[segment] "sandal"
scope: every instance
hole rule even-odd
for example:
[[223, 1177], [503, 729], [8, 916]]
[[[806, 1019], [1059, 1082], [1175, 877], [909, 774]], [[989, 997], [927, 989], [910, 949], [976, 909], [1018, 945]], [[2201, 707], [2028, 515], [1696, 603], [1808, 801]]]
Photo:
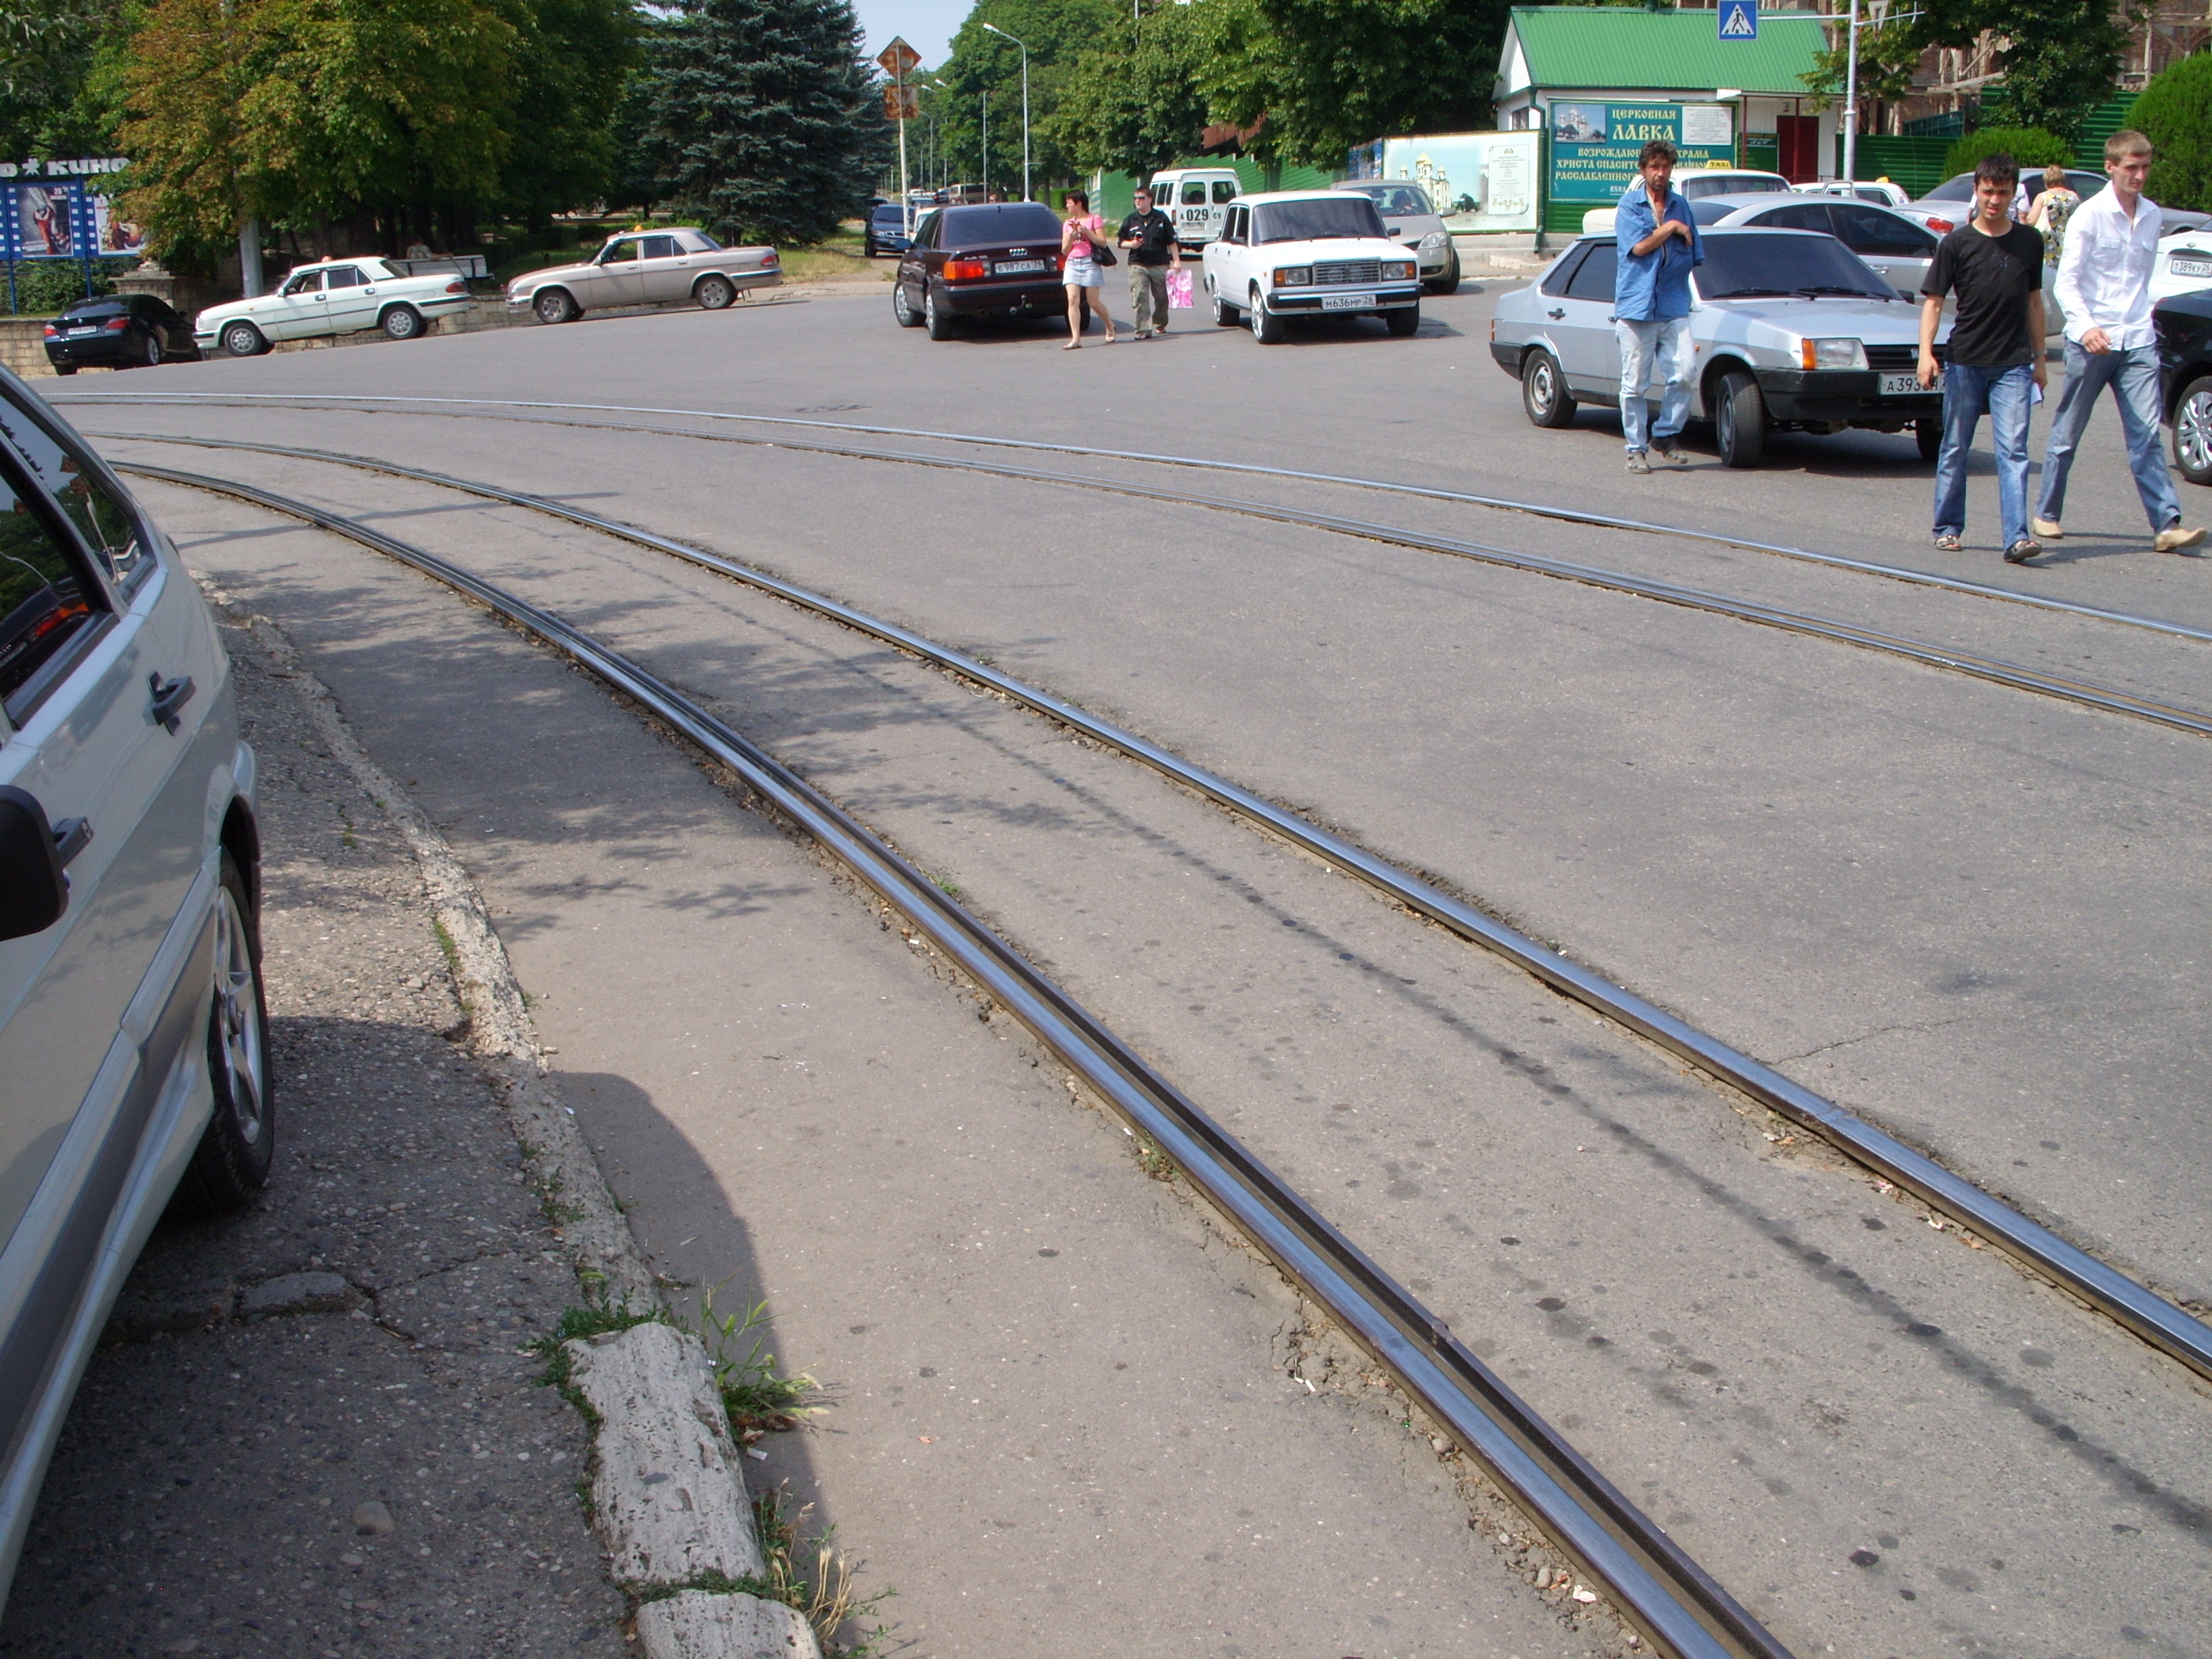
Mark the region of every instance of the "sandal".
[[1960, 550], [1962, 545], [1960, 537], [1955, 534], [1940, 533], [1935, 537], [1934, 546], [1937, 550], [1952, 551]]
[[1071, 350], [1080, 349], [1080, 341], [1072, 340], [1064, 345], [1062, 349]]

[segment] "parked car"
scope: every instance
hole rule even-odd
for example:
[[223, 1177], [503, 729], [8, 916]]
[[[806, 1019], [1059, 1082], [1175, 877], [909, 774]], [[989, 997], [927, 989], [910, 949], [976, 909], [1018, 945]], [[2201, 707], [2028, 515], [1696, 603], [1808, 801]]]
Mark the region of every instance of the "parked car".
[[1407, 180], [1358, 179], [1340, 182], [1332, 186], [1338, 191], [1361, 193], [1375, 202], [1390, 238], [1415, 252], [1425, 291], [1441, 296], [1456, 292], [1461, 282], [1460, 261], [1451, 237], [1423, 188]]
[[[244, 1204], [267, 1178], [275, 1127], [258, 928], [259, 883], [254, 754], [240, 737], [226, 655], [206, 606], [175, 549], [87, 444], [15, 376], [0, 370], [0, 1595], [5, 1594], [67, 1407], [125, 1276], [165, 1206], [199, 1212]], [[216, 1424], [179, 1425], [212, 1441]]]
[[[1853, 427], [1893, 433], [1914, 430], [1923, 459], [1933, 460], [1941, 442], [1942, 393], [1917, 381], [1919, 308], [1832, 236], [1802, 230], [1719, 228], [1703, 234], [1706, 258], [1692, 273], [1692, 331], [1699, 362], [1691, 414], [1712, 422], [1723, 462], [1733, 468], [1757, 465], [1769, 432], [1783, 427], [1828, 434]], [[1610, 235], [1585, 238], [1567, 251], [1537, 283], [1505, 295], [1497, 307], [1491, 341], [1494, 362], [1521, 382], [1524, 412], [1535, 426], [1557, 428], [1572, 423], [1578, 399], [1617, 404], [1620, 361], [1612, 313], [1618, 244]]]
[[1243, 192], [1242, 183], [1234, 169], [1199, 167], [1167, 170], [1154, 174], [1151, 184], [1156, 207], [1175, 220], [1178, 242], [1185, 252], [1194, 251], [1218, 235], [1225, 218], [1227, 204]]
[[872, 260], [884, 252], [902, 252], [912, 243], [907, 229], [908, 210], [896, 203], [882, 203], [871, 208], [863, 227], [863, 256]]
[[1811, 198], [1795, 193], [1708, 196], [1692, 204], [1692, 212], [1702, 228], [1742, 226], [1808, 230], [1833, 235], [1885, 278], [1904, 297], [1916, 301], [1940, 239], [1920, 224], [1889, 209], [1848, 198]]
[[1329, 191], [1271, 192], [1236, 199], [1228, 205], [1223, 233], [1204, 250], [1205, 283], [1217, 325], [1226, 326], [1249, 316], [1254, 340], [1267, 345], [1284, 340], [1293, 317], [1354, 313], [1380, 313], [1391, 336], [1409, 337], [1419, 328], [1420, 293], [1418, 261], [1389, 235], [1373, 201], [1363, 195]]
[[1888, 180], [1849, 182], [1835, 179], [1825, 179], [1816, 181], [1794, 184], [1790, 188], [1796, 193], [1846, 197], [1886, 207], [1903, 207], [1911, 199], [1904, 187]]
[[[1673, 187], [1692, 204], [1707, 197], [1723, 194], [1787, 193], [1791, 188], [1788, 180], [1778, 173], [1734, 168], [1705, 168], [1692, 170], [1677, 169], [1672, 179]], [[1582, 228], [1584, 234], [1609, 234], [1615, 229], [1616, 202], [1585, 211]]]
[[2212, 485], [2212, 287], [2164, 297], [2154, 306], [2154, 324], [2160, 357], [2164, 409], [2172, 428], [2172, 451], [2177, 469], [2194, 485]]
[[2173, 296], [2212, 288], [2212, 232], [2189, 232], [2160, 240], [2148, 290], [2154, 304]]
[[576, 319], [588, 311], [653, 304], [694, 303], [708, 311], [728, 307], [741, 291], [781, 285], [784, 279], [776, 248], [766, 245], [726, 248], [702, 229], [681, 226], [666, 231], [624, 233], [610, 238], [590, 260], [530, 271], [510, 280], [504, 298], [510, 312], [532, 312], [543, 324], [555, 325]]
[[926, 326], [933, 340], [951, 338], [958, 319], [1030, 319], [1065, 317], [1066, 300], [1061, 283], [1060, 221], [1052, 210], [1036, 202], [947, 206], [935, 210], [918, 226], [913, 246], [902, 256], [894, 281], [894, 319], [902, 327]]
[[197, 357], [190, 324], [166, 303], [149, 295], [114, 295], [77, 301], [44, 327], [44, 344], [49, 362], [58, 375], [74, 375], [81, 367], [133, 368]]
[[473, 303], [465, 281], [448, 273], [410, 277], [382, 258], [362, 258], [320, 262], [293, 269], [272, 294], [208, 307], [198, 313], [192, 326], [196, 343], [204, 353], [220, 346], [234, 356], [259, 356], [279, 341], [380, 329], [395, 341], [420, 337], [437, 318], [466, 310]]
[[[1925, 197], [1899, 210], [1924, 223], [1928, 228], [1941, 235], [1967, 222], [1972, 216], [1972, 173], [1962, 173], [1945, 181]], [[2162, 238], [2199, 229], [2212, 222], [2212, 215], [2176, 207], [2160, 206]], [[2109, 181], [2105, 174], [2083, 169], [2067, 169], [2067, 185], [2084, 199], [2105, 189]], [[2021, 182], [2026, 190], [2029, 212], [2045, 187], [2042, 168], [2023, 169]]]

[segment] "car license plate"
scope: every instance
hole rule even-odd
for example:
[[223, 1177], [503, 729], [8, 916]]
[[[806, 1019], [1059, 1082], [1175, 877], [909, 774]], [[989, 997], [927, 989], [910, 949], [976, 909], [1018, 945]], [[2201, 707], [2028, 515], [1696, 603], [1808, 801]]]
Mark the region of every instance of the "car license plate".
[[1358, 295], [1325, 295], [1322, 296], [1322, 309], [1325, 311], [1342, 311], [1371, 309], [1375, 307], [1376, 301], [1372, 295], [1362, 294]]
[[1043, 271], [1048, 268], [1046, 262], [1041, 259], [999, 262], [994, 268], [996, 275], [1007, 275]]
[[2183, 276], [2212, 278], [2212, 261], [2184, 258], [2177, 255], [2170, 258], [2169, 269], [2172, 274]]
[[102, 331], [100, 325], [87, 325], [73, 327], [67, 331], [73, 337], [96, 334]]
[[1917, 374], [1887, 374], [1881, 377], [1881, 392], [1883, 396], [1906, 395], [1917, 395], [1941, 389], [1942, 380], [1940, 372], [1934, 387], [1923, 387]]

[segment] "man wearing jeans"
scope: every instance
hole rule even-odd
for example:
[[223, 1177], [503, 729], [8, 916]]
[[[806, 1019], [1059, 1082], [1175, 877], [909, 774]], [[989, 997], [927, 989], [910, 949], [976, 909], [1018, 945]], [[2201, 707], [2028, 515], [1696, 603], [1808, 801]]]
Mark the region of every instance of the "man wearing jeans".
[[[2039, 234], [2013, 221], [2009, 212], [2019, 175], [2010, 155], [1997, 153], [1979, 162], [1974, 178], [1975, 216], [1942, 239], [1923, 281], [1918, 362], [1920, 385], [1932, 387], [1941, 372], [1943, 384], [1943, 436], [1936, 467], [1934, 544], [1944, 551], [1959, 550], [1965, 523], [1966, 459], [1981, 415], [1990, 416], [2005, 560], [2021, 563], [2044, 550], [2028, 536], [2027, 523], [2027, 445], [2033, 389], [2044, 386], [2043, 242]], [[1933, 349], [1946, 295], [1955, 289], [1958, 299], [1947, 365], [1940, 371]]]
[[2199, 544], [2207, 532], [2182, 526], [2179, 504], [2160, 445], [2160, 377], [2148, 285], [2156, 262], [2160, 220], [2158, 208], [2141, 195], [2153, 150], [2142, 132], [2124, 130], [2106, 141], [2105, 159], [2111, 185], [2071, 210], [2055, 287], [2066, 328], [2067, 382], [2051, 424], [2034, 530], [2044, 540], [2058, 540], [2067, 481], [2074, 456], [2099, 394], [2109, 384], [2114, 392], [2135, 483], [2160, 551], [2174, 551]]
[[1649, 445], [1671, 466], [1686, 466], [1687, 458], [1674, 440], [1687, 420], [1694, 364], [1690, 322], [1689, 272], [1704, 259], [1702, 240], [1686, 200], [1670, 187], [1676, 153], [1673, 144], [1656, 139], [1644, 145], [1639, 155], [1639, 181], [1625, 194], [1616, 211], [1617, 246], [1615, 320], [1621, 362], [1620, 399], [1628, 471], [1648, 475], [1646, 390], [1655, 363], [1665, 384], [1658, 421], [1650, 431]]

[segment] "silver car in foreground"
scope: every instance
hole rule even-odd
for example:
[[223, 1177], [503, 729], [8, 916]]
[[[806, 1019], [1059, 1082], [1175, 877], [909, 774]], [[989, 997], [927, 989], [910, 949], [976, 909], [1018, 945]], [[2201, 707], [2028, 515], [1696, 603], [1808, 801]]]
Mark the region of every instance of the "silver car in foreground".
[[[1722, 228], [1703, 233], [1706, 258], [1692, 275], [1692, 330], [1697, 357], [1692, 416], [1711, 421], [1724, 464], [1737, 468], [1758, 464], [1769, 431], [1784, 428], [1823, 434], [1855, 427], [1893, 433], [1914, 430], [1922, 458], [1933, 460], [1941, 441], [1942, 395], [1919, 386], [1917, 372], [1919, 309], [1832, 236], [1802, 230]], [[1580, 398], [1618, 407], [1620, 360], [1613, 315], [1617, 242], [1609, 235], [1582, 239], [1563, 253], [1541, 279], [1501, 299], [1492, 323], [1492, 353], [1498, 366], [1521, 381], [1525, 413], [1540, 428], [1571, 425]]]
[[268, 1175], [275, 1131], [257, 933], [259, 870], [253, 752], [240, 736], [224, 647], [179, 553], [84, 442], [13, 375], [0, 370], [0, 1595], [4, 1596], [69, 1401], [123, 1281], [165, 1207], [198, 1212], [244, 1203]]
[[784, 279], [776, 248], [765, 246], [726, 248], [704, 230], [678, 226], [664, 231], [633, 232], [611, 237], [589, 261], [530, 271], [510, 280], [504, 296], [510, 312], [532, 312], [542, 323], [555, 324], [573, 320], [586, 311], [643, 305], [694, 303], [709, 311], [727, 307], [743, 290], [781, 285]]

